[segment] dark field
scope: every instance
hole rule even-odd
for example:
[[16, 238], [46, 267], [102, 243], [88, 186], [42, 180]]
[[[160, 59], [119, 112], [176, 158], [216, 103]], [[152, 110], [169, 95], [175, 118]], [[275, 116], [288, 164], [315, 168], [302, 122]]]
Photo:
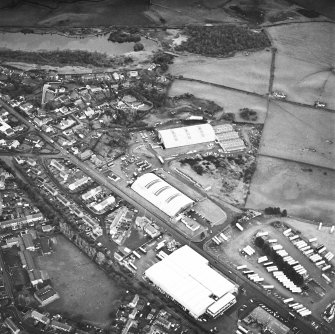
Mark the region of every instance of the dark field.
[[24, 0], [2, 0], [0, 6], [0, 21], [1, 26], [53, 26], [62, 25], [76, 27], [83, 26], [87, 27], [94, 26], [127, 25], [134, 25], [145, 26], [152, 22], [145, 16], [143, 12], [148, 9], [147, 0], [103, 0], [79, 1], [38, 0], [30, 3]]

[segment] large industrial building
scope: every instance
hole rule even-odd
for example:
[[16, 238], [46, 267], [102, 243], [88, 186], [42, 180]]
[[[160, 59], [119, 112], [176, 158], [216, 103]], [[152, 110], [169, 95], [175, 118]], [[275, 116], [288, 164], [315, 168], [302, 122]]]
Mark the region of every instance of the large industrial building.
[[236, 303], [236, 299], [235, 295], [239, 288], [218, 272], [210, 267], [207, 260], [188, 246], [186, 244], [145, 271], [145, 275], [155, 286], [168, 295], [190, 313], [195, 318], [199, 318], [206, 313], [215, 318]]
[[159, 177], [152, 173], [147, 173], [140, 176], [132, 185], [132, 189], [154, 205], [169, 216], [172, 217], [176, 216], [179, 213], [193, 205], [194, 201]]
[[197, 144], [215, 141], [216, 138], [214, 130], [210, 124], [200, 124], [184, 127], [174, 128], [162, 130], [159, 130], [158, 133], [162, 143], [166, 149], [171, 148], [184, 146]]

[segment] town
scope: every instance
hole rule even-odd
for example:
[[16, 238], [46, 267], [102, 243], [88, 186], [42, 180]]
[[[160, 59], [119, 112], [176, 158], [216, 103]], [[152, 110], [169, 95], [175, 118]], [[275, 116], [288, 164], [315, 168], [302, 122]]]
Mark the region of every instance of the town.
[[[305, 34], [304, 25], [308, 24], [310, 44], [327, 28], [334, 32], [333, 21], [322, 16], [311, 17], [295, 5], [278, 5], [282, 13], [268, 11], [265, 19], [240, 7], [224, 5], [231, 18], [250, 23], [222, 25], [209, 23], [176, 27], [167, 12], [172, 8], [150, 3], [151, 17], [166, 14], [171, 28], [66, 28], [54, 31], [59, 39], [97, 39], [115, 47], [134, 48], [114, 57], [81, 50], [22, 51], [8, 48], [0, 53], [0, 333], [141, 334], [261, 333], [284, 334], [334, 333], [335, 301], [335, 268], [333, 188], [334, 182], [334, 98], [331, 92], [335, 74], [333, 64], [323, 71], [315, 56], [298, 49], [291, 52], [291, 46]], [[326, 37], [318, 41], [322, 46], [317, 52], [324, 61], [330, 61], [335, 52], [326, 48]], [[302, 77], [294, 78], [286, 70], [285, 61], [304, 71]], [[20, 32], [4, 32], [4, 41], [7, 34], [24, 34]], [[291, 25], [295, 35], [289, 40]], [[27, 34], [33, 38], [45, 35]]]

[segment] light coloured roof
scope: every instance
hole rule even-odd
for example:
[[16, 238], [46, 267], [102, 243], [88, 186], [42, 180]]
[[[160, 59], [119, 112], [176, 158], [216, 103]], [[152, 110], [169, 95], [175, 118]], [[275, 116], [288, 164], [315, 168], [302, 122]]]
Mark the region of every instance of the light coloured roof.
[[164, 291], [180, 304], [188, 310], [193, 316], [197, 318], [204, 314], [210, 305], [216, 302], [212, 295], [220, 298], [227, 293], [235, 292], [237, 287], [229, 281], [223, 276], [208, 266], [208, 261], [203, 257], [186, 245], [174, 252], [162, 260], [146, 270], [145, 274], [153, 283]]
[[211, 314], [215, 315], [219, 312], [228, 304], [235, 300], [236, 298], [233, 294], [229, 293], [227, 293], [218, 300], [208, 308], [208, 310]]
[[159, 130], [159, 135], [165, 147], [166, 148], [170, 148], [191, 145], [213, 141], [215, 141], [215, 132], [210, 124], [199, 124], [185, 127], [173, 128], [171, 129]]
[[194, 201], [159, 177], [152, 173], [146, 173], [139, 177], [132, 185], [132, 189], [146, 199], [165, 213], [169, 216], [172, 217], [176, 215], [184, 209], [192, 205]]

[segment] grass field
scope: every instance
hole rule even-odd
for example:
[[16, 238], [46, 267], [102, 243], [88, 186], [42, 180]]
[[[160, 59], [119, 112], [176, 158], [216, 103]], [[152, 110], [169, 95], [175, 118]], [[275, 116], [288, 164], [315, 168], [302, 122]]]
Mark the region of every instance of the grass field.
[[169, 91], [169, 96], [177, 96], [186, 93], [192, 93], [195, 97], [213, 101], [218, 105], [224, 108], [224, 112], [229, 113], [234, 113], [237, 121], [244, 121], [239, 116], [239, 109], [244, 108], [249, 108], [255, 110], [258, 115], [257, 123], [264, 123], [266, 115], [266, 99], [259, 97], [245, 94], [224, 89], [201, 83], [181, 80], [175, 80], [172, 85]]
[[307, 166], [303, 164], [265, 157], [259, 157], [256, 171], [251, 182], [250, 193], [247, 200], [246, 207], [263, 209], [269, 206], [278, 206], [282, 208], [287, 208], [288, 214], [308, 219], [314, 219], [329, 224], [334, 224], [335, 218], [335, 209], [334, 205], [335, 199], [335, 172], [319, 168]]
[[335, 134], [334, 130], [335, 118], [335, 114], [317, 109], [307, 108], [276, 101], [277, 102], [271, 102], [266, 121], [263, 131], [261, 143], [259, 150], [260, 154], [269, 155], [280, 158], [289, 159], [296, 161], [334, 169], [335, 167]]
[[56, 237], [57, 242], [54, 246], [55, 252], [51, 255], [36, 258], [37, 262], [39, 268], [47, 270], [53, 286], [60, 296], [60, 299], [49, 305], [47, 309], [54, 312], [66, 312], [72, 316], [81, 316], [86, 320], [101, 326], [106, 326], [110, 319], [109, 314], [112, 308], [122, 293], [122, 289], [114, 284], [111, 280], [107, 278], [106, 274], [75, 246], [61, 235]]
[[332, 23], [310, 22], [308, 23], [302, 23], [271, 27], [267, 29], [272, 38], [274, 46], [278, 49], [275, 68], [274, 90], [284, 91], [288, 96], [289, 100], [310, 104], [314, 104], [317, 99], [327, 103], [329, 108], [335, 109], [335, 97], [333, 93], [335, 89], [335, 74], [334, 67], [335, 51], [334, 46], [335, 24]]
[[191, 55], [176, 57], [173, 64], [169, 68], [170, 73], [174, 75], [182, 75], [187, 78], [198, 79], [213, 83], [225, 85], [231, 87], [262, 94], [267, 93], [269, 81], [271, 58], [271, 52], [263, 51], [251, 53], [247, 56], [240, 53], [233, 57], [223, 58], [219, 58]]

